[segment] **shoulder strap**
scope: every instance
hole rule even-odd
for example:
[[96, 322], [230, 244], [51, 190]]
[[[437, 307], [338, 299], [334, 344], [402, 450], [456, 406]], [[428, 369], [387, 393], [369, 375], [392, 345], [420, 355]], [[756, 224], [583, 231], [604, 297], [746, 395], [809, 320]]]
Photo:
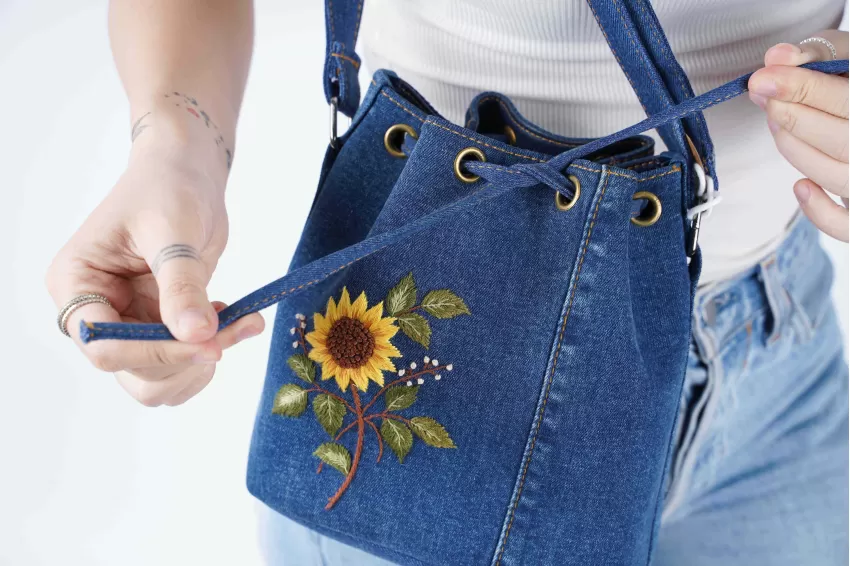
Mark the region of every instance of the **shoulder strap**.
[[[694, 93], [686, 74], [676, 59], [658, 20], [648, 0], [587, 0], [609, 46], [649, 117], [693, 97]], [[698, 112], [681, 121], [670, 122], [658, 130], [667, 147], [686, 156], [694, 157], [708, 166], [709, 173], [714, 174], [714, 156], [713, 147], [703, 115]], [[698, 155], [694, 156], [687, 138], [692, 142]]]
[[360, 97], [358, 74], [361, 62], [355, 51], [355, 47], [362, 13], [363, 0], [325, 0], [326, 40], [326, 57], [324, 67], [324, 91], [328, 104], [336, 103], [338, 111], [352, 118], [359, 105]]

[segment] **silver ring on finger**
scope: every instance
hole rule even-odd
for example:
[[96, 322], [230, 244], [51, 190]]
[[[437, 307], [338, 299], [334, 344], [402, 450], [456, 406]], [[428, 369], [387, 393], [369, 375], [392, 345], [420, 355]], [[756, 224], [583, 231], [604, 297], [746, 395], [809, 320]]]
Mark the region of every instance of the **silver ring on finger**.
[[819, 43], [827, 47], [830, 51], [832, 60], [837, 60], [837, 52], [835, 46], [828, 40], [824, 38], [816, 36], [812, 36], [798, 43], [801, 45], [808, 43]]
[[67, 323], [70, 317], [75, 311], [83, 306], [94, 303], [104, 304], [111, 308], [113, 308], [111, 303], [107, 297], [96, 293], [87, 293], [75, 297], [63, 305], [58, 314], [57, 319], [57, 323], [60, 330], [64, 335], [70, 338], [71, 336], [67, 328]]

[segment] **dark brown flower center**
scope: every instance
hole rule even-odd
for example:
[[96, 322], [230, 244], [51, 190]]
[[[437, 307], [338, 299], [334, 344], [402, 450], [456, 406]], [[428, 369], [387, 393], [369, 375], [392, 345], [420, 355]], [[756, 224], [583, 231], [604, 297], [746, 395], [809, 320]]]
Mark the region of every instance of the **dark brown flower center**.
[[327, 340], [327, 348], [338, 365], [343, 368], [357, 368], [363, 366], [372, 355], [375, 348], [375, 339], [361, 321], [348, 317], [343, 317], [336, 321], [331, 328]]

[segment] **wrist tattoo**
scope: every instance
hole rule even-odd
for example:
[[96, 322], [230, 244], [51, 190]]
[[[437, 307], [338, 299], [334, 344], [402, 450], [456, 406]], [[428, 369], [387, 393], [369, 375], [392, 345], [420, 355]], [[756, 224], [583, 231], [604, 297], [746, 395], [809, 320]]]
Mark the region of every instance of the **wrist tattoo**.
[[204, 122], [206, 128], [210, 129], [213, 135], [216, 145], [222, 149], [225, 158], [227, 169], [230, 170], [233, 158], [233, 151], [226, 144], [220, 129], [204, 110], [199, 106], [196, 99], [176, 91], [164, 94], [164, 98], [169, 99], [179, 108], [183, 108], [193, 117]]
[[152, 113], [148, 112], [141, 116], [134, 124], [131, 131], [131, 142], [134, 142], [141, 132], [150, 127], [142, 122]]
[[151, 264], [151, 273], [156, 277], [162, 265], [168, 261], [179, 258], [192, 259], [197, 261], [201, 261], [200, 255], [194, 247], [182, 244], [177, 244], [164, 247], [156, 256]]

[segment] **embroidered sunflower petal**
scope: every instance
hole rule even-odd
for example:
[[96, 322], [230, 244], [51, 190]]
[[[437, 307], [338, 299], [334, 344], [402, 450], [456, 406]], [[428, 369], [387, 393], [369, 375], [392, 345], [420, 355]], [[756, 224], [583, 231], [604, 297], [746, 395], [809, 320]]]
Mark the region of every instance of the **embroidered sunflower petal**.
[[350, 317], [358, 320], [362, 320], [367, 310], [368, 303], [365, 291], [360, 293], [360, 296], [352, 304], [349, 310], [349, 315]]
[[396, 369], [393, 363], [388, 357], [381, 355], [376, 354], [370, 362], [376, 367], [378, 371], [387, 371], [395, 373]]
[[308, 343], [315, 348], [326, 348], [327, 334], [322, 332], [316, 331], [312, 331], [314, 332], [307, 333], [305, 337]]
[[314, 333], [318, 333], [326, 336], [329, 331], [331, 327], [330, 321], [324, 317], [321, 313], [314, 313]]
[[333, 358], [329, 351], [323, 346], [319, 347], [315, 347], [308, 353], [308, 357], [312, 360], [320, 364], [324, 364], [328, 362], [333, 360]]
[[365, 312], [361, 320], [363, 324], [367, 329], [371, 329], [372, 325], [380, 321], [383, 313], [383, 302], [381, 302], [376, 305], [370, 309]]
[[325, 317], [327, 320], [329, 325], [331, 325], [341, 317], [338, 314], [338, 309], [333, 297], [330, 297], [327, 304]]
[[362, 366], [361, 368], [354, 368], [346, 369], [345, 372], [346, 380], [354, 383], [357, 387], [363, 391], [366, 391], [368, 384], [368, 378], [364, 374]]
[[348, 292], [346, 287], [343, 287], [340, 300], [337, 306], [337, 312], [338, 318], [351, 317], [350, 310], [351, 312], [351, 304], [349, 292]]
[[376, 341], [381, 340], [387, 341], [397, 333], [399, 329], [394, 323], [395, 319], [389, 318], [383, 318], [371, 326], [369, 330], [375, 338]]
[[350, 376], [347, 370], [342, 370], [339, 374], [335, 375], [335, 380], [337, 384], [341, 391], [347, 391], [350, 380]]
[[327, 380], [338, 376], [344, 369], [339, 367], [337, 363], [331, 358], [322, 364], [322, 368], [321, 376], [322, 380]]
[[397, 357], [401, 357], [402, 354], [400, 352], [395, 346], [388, 342], [386, 343], [376, 343], [374, 353], [376, 355], [380, 355], [388, 358]]

